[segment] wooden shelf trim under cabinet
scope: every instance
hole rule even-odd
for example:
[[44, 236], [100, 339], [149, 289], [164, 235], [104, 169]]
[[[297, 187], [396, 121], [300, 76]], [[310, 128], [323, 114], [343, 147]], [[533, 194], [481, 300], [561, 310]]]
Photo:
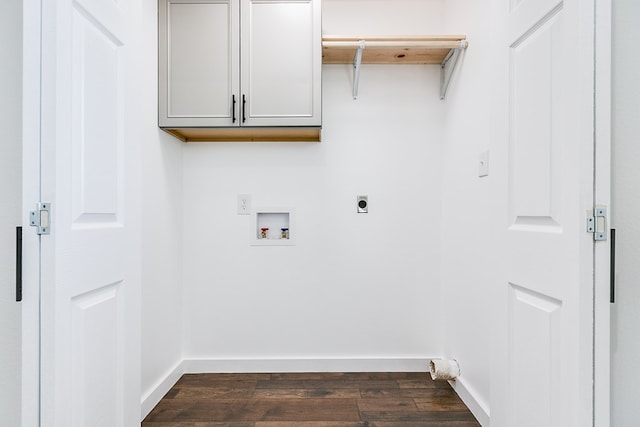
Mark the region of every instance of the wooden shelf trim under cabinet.
[[364, 41], [364, 48], [362, 52], [362, 63], [375, 64], [441, 64], [452, 49], [467, 47], [466, 35], [432, 36], [390, 36], [386, 37], [380, 36], [331, 36], [325, 35], [322, 40], [323, 48], [323, 64], [338, 64], [353, 63], [356, 52], [361, 45], [361, 41]]
[[320, 142], [321, 138], [321, 129], [316, 127], [257, 128], [243, 128], [236, 127], [232, 128], [161, 128], [166, 132], [185, 142]]

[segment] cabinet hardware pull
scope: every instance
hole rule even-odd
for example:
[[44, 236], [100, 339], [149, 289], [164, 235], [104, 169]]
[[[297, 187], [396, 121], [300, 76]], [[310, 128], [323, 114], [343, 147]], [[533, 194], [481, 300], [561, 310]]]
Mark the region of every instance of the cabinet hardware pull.
[[232, 97], [232, 123], [235, 123], [236, 121], [236, 101], [235, 94], [233, 94]]
[[246, 99], [244, 93], [242, 96], [242, 121], [243, 123], [246, 122], [245, 110], [246, 106]]

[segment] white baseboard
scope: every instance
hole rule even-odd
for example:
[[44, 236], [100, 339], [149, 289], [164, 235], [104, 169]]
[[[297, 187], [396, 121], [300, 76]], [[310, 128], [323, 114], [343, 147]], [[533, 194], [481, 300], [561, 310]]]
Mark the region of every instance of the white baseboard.
[[482, 427], [490, 427], [490, 413], [488, 405], [483, 400], [479, 399], [477, 394], [474, 389], [465, 382], [464, 377], [459, 377], [454, 381], [449, 381], [449, 383], [476, 418]]
[[185, 373], [242, 373], [273, 372], [428, 372], [428, 358], [343, 358], [339, 359], [295, 358], [290, 359], [186, 359], [183, 363]]
[[143, 394], [141, 401], [141, 421], [145, 418], [160, 401], [164, 396], [177, 382], [184, 373], [184, 361], [181, 361], [171, 370], [166, 374], [164, 378], [158, 381], [155, 386]]

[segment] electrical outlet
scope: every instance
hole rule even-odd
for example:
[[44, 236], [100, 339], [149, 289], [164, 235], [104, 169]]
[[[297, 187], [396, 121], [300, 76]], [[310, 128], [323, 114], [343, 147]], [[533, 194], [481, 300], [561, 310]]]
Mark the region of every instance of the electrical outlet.
[[249, 215], [251, 210], [251, 195], [247, 194], [238, 194], [237, 201], [237, 211], [238, 215]]
[[368, 196], [366, 195], [358, 195], [357, 198], [357, 212], [360, 213], [368, 213]]

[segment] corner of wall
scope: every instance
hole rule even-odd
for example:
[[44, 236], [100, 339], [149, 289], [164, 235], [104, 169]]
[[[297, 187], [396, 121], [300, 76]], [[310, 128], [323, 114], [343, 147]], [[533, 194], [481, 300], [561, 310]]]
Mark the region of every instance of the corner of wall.
[[182, 339], [182, 214], [181, 203], [183, 191], [182, 157], [184, 144], [160, 130], [157, 124], [157, 0], [145, 0], [143, 10], [145, 27], [141, 32], [144, 55], [140, 59], [140, 73], [148, 78], [141, 79], [140, 96], [142, 106], [141, 119], [144, 123], [142, 138], [142, 188], [141, 199], [143, 220], [142, 225], [142, 291], [141, 312], [142, 372], [141, 385], [143, 402], [152, 401], [164, 384], [171, 382], [173, 373], [181, 365], [183, 344]]
[[467, 382], [464, 377], [460, 377], [453, 381], [449, 381], [449, 383], [454, 390], [483, 427], [489, 427], [490, 423], [490, 411], [488, 402], [469, 384]]
[[493, 150], [490, 125], [493, 106], [490, 87], [485, 79], [492, 74], [489, 58], [491, 50], [491, 25], [489, 17], [490, 0], [448, 0], [445, 5], [446, 33], [467, 35], [469, 46], [459, 60], [448, 90], [446, 99], [445, 142], [443, 146], [443, 227], [447, 232], [442, 241], [443, 262], [442, 266], [443, 306], [450, 308], [444, 312], [444, 356], [458, 360], [464, 368], [464, 376], [451, 385], [485, 427], [489, 422], [491, 344], [491, 313], [495, 302], [490, 298], [494, 275], [493, 254], [497, 248], [491, 233], [493, 209], [492, 202], [492, 189], [501, 179], [495, 168], [490, 168], [488, 176], [480, 177], [478, 167], [481, 154]]
[[145, 391], [142, 395], [140, 404], [141, 412], [140, 420], [142, 421], [147, 416], [166, 394], [177, 382], [185, 372], [184, 367], [184, 362], [181, 361], [170, 369]]

